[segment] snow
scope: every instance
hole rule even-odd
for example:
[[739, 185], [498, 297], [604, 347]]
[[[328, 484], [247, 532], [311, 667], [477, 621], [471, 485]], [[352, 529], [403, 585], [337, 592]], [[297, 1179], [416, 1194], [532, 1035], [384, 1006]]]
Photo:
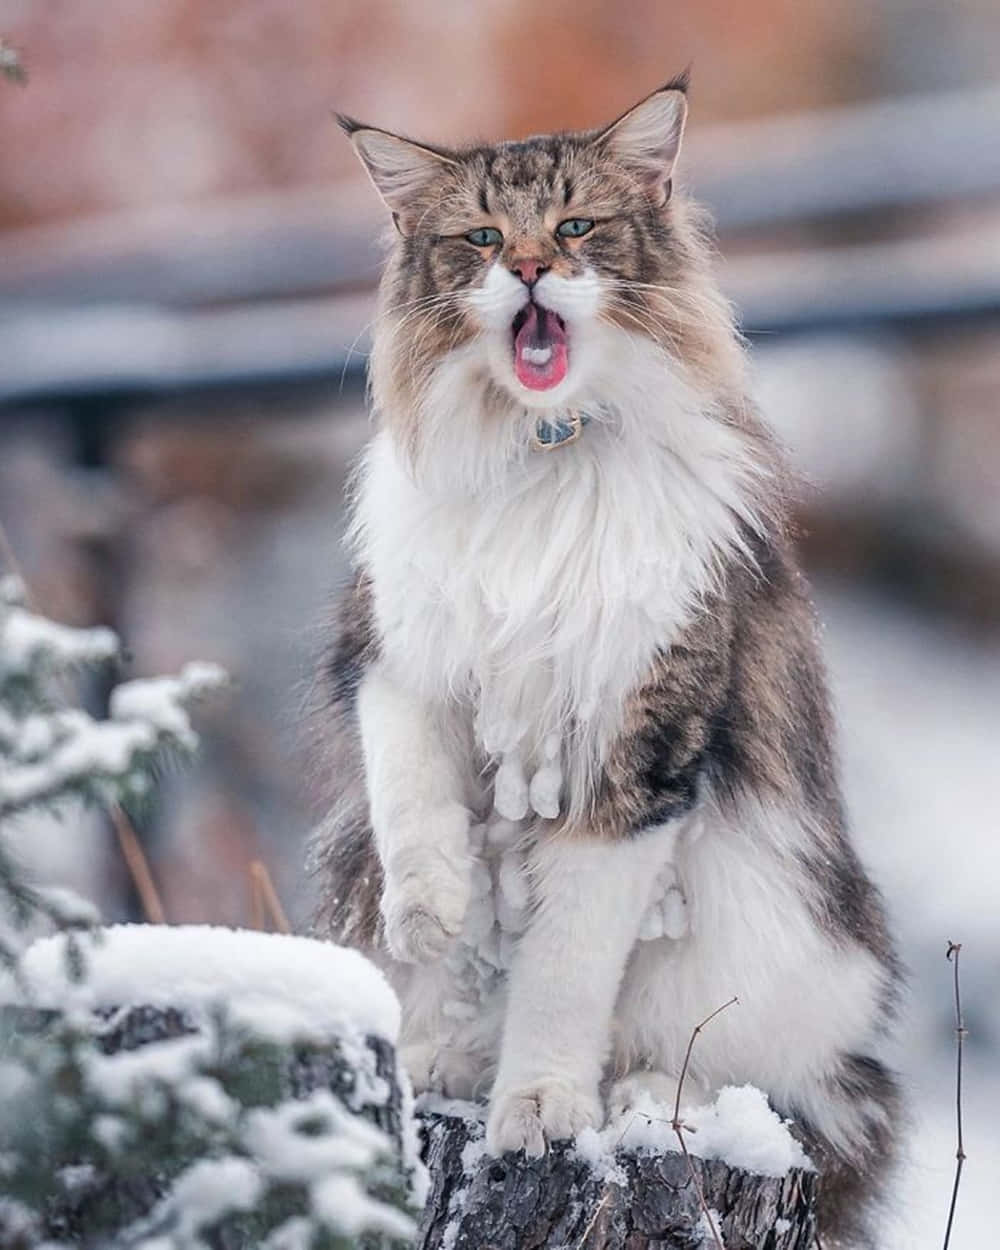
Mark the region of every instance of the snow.
[[60, 744], [44, 759], [37, 762], [6, 768], [0, 771], [0, 807], [22, 806], [62, 791], [88, 779], [119, 777], [129, 772], [136, 756], [153, 751], [157, 743], [157, 732], [151, 724], [137, 722], [121, 725], [111, 722], [90, 722], [86, 724], [81, 723], [78, 732]]
[[781, 1178], [794, 1169], [812, 1169], [812, 1165], [801, 1145], [792, 1135], [787, 1125], [770, 1107], [764, 1093], [752, 1086], [723, 1086], [713, 1104], [690, 1110], [683, 1120], [695, 1137], [685, 1136], [689, 1151], [705, 1159], [719, 1159], [732, 1166], [755, 1174]]
[[418, 1104], [422, 1109], [446, 1115], [454, 1115], [466, 1120], [470, 1136], [461, 1153], [462, 1175], [453, 1186], [449, 1195], [447, 1217], [441, 1240], [442, 1250], [453, 1250], [459, 1233], [468, 1188], [487, 1153], [485, 1137], [485, 1125], [482, 1119], [483, 1108], [476, 1104], [444, 1099], [434, 1095], [423, 1095]]
[[[812, 1169], [812, 1164], [785, 1122], [770, 1108], [765, 1094], [751, 1085], [723, 1087], [711, 1104], [683, 1108], [682, 1122], [688, 1153], [707, 1160], [719, 1160], [730, 1166], [760, 1175], [781, 1178], [794, 1169]], [[578, 1137], [575, 1152], [596, 1170], [605, 1171], [612, 1166], [616, 1150], [662, 1153], [679, 1151], [678, 1138], [672, 1126], [673, 1109], [647, 1098], [617, 1119], [612, 1119], [600, 1134], [592, 1130]]]
[[417, 1210], [424, 1210], [430, 1190], [430, 1175], [422, 1157], [422, 1140], [415, 1113], [415, 1101], [412, 1084], [408, 1074], [400, 1065], [397, 1070], [401, 1091], [402, 1163], [408, 1179], [410, 1205]]
[[288, 1219], [272, 1232], [262, 1245], [261, 1250], [312, 1250], [314, 1242], [312, 1222], [303, 1217], [296, 1216]]
[[353, 1176], [335, 1174], [313, 1186], [311, 1192], [313, 1212], [329, 1227], [349, 1237], [356, 1237], [364, 1231], [382, 1232], [391, 1237], [409, 1241], [414, 1236], [416, 1229], [415, 1222], [398, 1210], [369, 1196]]
[[[117, 1107], [126, 1115], [137, 1105], [147, 1117], [156, 1117], [164, 1106], [164, 1091], [167, 1086], [179, 1102], [190, 1108], [200, 1119], [224, 1127], [235, 1122], [239, 1110], [214, 1078], [201, 1075], [201, 1070], [211, 1064], [212, 1052], [208, 1039], [198, 1036], [184, 1036], [145, 1045], [109, 1056], [99, 1054], [87, 1055], [85, 1073], [88, 1084], [109, 1107]], [[122, 1121], [110, 1115], [102, 1115], [94, 1127], [94, 1138], [112, 1147], [125, 1130]]]
[[519, 821], [527, 815], [529, 803], [529, 790], [519, 753], [514, 750], [504, 754], [494, 779], [494, 803], [496, 811], [508, 821]]
[[650, 941], [665, 937], [679, 939], [689, 935], [690, 925], [687, 905], [674, 865], [668, 862], [660, 872], [650, 901], [642, 918], [638, 936], [640, 941]]
[[60, 924], [69, 928], [91, 928], [99, 925], [101, 918], [99, 909], [90, 901], [82, 897], [73, 890], [63, 887], [48, 886], [50, 887], [33, 887], [43, 903], [58, 919]]
[[287, 1102], [275, 1108], [254, 1110], [246, 1118], [243, 1140], [262, 1172], [272, 1181], [309, 1188], [313, 1213], [332, 1229], [352, 1237], [366, 1230], [380, 1230], [405, 1239], [414, 1233], [414, 1223], [402, 1213], [370, 1197], [354, 1174], [368, 1173], [381, 1156], [391, 1154], [390, 1143], [383, 1133], [365, 1120], [349, 1115], [330, 1091], [318, 1090], [302, 1101]]
[[[33, 943], [24, 954], [21, 971], [31, 1000], [38, 1006], [82, 1010], [139, 1005], [174, 1007], [203, 1017], [222, 1004], [233, 1021], [275, 1041], [349, 1039], [377, 1035], [395, 1044], [399, 1029], [399, 1003], [382, 974], [358, 952], [307, 938], [202, 925], [180, 926], [118, 925], [98, 931], [100, 940], [86, 947], [87, 976], [80, 984], [69, 981], [66, 966], [66, 938], [60, 934]], [[13, 982], [0, 980], [0, 1001], [18, 1001], [18, 993]]]
[[[365, 1171], [381, 1154], [389, 1152], [389, 1142], [382, 1132], [364, 1120], [347, 1113], [337, 1099], [328, 1090], [317, 1090], [304, 1099], [284, 1103], [274, 1108], [262, 1108], [247, 1114], [244, 1141], [270, 1177], [283, 1182], [308, 1185], [339, 1169]], [[305, 1131], [311, 1125], [313, 1132]]]
[[701, 1238], [701, 1245], [707, 1247], [716, 1247], [720, 1242], [725, 1250], [725, 1240], [722, 1233], [722, 1216], [715, 1208], [708, 1208], [707, 1212], [701, 1211], [697, 1228]]
[[[198, 744], [184, 705], [225, 683], [227, 675], [219, 666], [203, 663], [186, 664], [179, 676], [137, 680], [120, 685], [110, 695], [110, 720], [97, 721], [78, 709], [61, 709], [48, 714], [34, 713], [14, 726], [18, 744], [13, 763], [0, 760], [0, 809], [21, 807], [66, 790], [130, 774], [138, 756], [152, 752], [169, 741], [191, 751]], [[78, 634], [102, 634], [98, 631], [68, 631], [78, 642], [63, 645], [63, 657], [70, 652], [92, 660], [100, 649], [91, 643], [80, 644]], [[21, 612], [20, 616], [37, 623], [27, 633], [52, 642], [41, 625], [58, 632], [66, 628]], [[18, 669], [24, 656], [13, 650], [13, 661], [3, 650], [9, 639], [0, 633], [1, 661]], [[17, 610], [0, 619], [0, 629], [9, 628]], [[6, 738], [10, 728], [5, 722], [0, 729]]]
[[2, 574], [0, 578], [0, 604], [7, 606], [22, 605], [26, 598], [26, 587], [20, 578], [12, 574]]
[[218, 665], [202, 662], [192, 662], [185, 665], [177, 677], [166, 676], [146, 679], [139, 679], [118, 685], [111, 694], [109, 708], [112, 720], [123, 722], [148, 722], [165, 734], [173, 737], [192, 750], [197, 744], [197, 739], [190, 727], [184, 704], [223, 686], [227, 680], [227, 673]]
[[232, 1157], [215, 1159], [202, 1159], [193, 1164], [174, 1181], [169, 1201], [177, 1216], [176, 1234], [183, 1238], [189, 1237], [220, 1219], [229, 1212], [252, 1210], [261, 1193], [262, 1182], [258, 1169], [247, 1159]]
[[196, 1073], [199, 1066], [210, 1061], [210, 1047], [207, 1039], [199, 1036], [187, 1036], [152, 1043], [127, 1051], [108, 1056], [98, 1053], [85, 1057], [86, 1079], [109, 1105], [127, 1110], [136, 1099], [142, 1099], [150, 1114], [155, 1112], [154, 1102], [158, 1101], [157, 1084], [181, 1090], [186, 1081]]
[[98, 663], [113, 659], [119, 652], [119, 641], [113, 631], [102, 627], [83, 629], [66, 626], [36, 615], [21, 607], [11, 606], [0, 615], [0, 676], [30, 672], [42, 661], [56, 668]]

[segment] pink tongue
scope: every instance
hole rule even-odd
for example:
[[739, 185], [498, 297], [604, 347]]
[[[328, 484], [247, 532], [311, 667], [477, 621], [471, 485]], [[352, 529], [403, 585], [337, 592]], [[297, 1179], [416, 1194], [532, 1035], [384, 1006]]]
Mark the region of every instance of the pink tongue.
[[568, 367], [568, 352], [565, 332], [555, 313], [531, 302], [528, 306], [526, 319], [514, 338], [514, 365], [516, 374], [522, 385], [533, 390], [547, 390], [557, 385], [566, 375]]

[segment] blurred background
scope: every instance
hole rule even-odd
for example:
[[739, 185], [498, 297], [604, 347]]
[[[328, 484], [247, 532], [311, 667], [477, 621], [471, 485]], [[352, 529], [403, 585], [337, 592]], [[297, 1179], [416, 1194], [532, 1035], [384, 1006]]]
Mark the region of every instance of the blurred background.
[[[0, 80], [0, 521], [40, 608], [69, 623], [108, 622], [124, 635], [135, 675], [171, 671], [191, 657], [222, 661], [238, 682], [231, 699], [203, 715], [204, 749], [197, 767], [169, 773], [141, 831], [171, 921], [249, 921], [248, 861], [265, 860], [297, 925], [309, 923], [304, 844], [322, 788], [309, 763], [313, 727], [305, 713], [325, 618], [346, 573], [340, 547], [344, 478], [365, 437], [364, 371], [383, 212], [328, 114], [334, 108], [438, 142], [599, 124], [693, 62], [692, 114], [683, 177], [718, 219], [721, 277], [751, 344], [761, 400], [810, 483], [801, 508], [802, 543], [824, 618], [852, 813], [864, 857], [886, 893], [912, 975], [897, 1055], [911, 1090], [914, 1125], [888, 1247], [940, 1246], [953, 1166], [953, 1023], [946, 941], [965, 942], [967, 1166], [952, 1247], [984, 1247], [1000, 1155], [1000, 834], [996, 796], [1000, 725], [1000, 9], [995, 0], [759, 0], [754, 6], [711, 0], [482, 0], [475, 4], [386, 0], [144, 0], [0, 0], [0, 37], [20, 52], [30, 74], [26, 86]], [[41, 873], [94, 897], [111, 919], [141, 915], [110, 830], [96, 820], [70, 827], [21, 826], [21, 848]]]

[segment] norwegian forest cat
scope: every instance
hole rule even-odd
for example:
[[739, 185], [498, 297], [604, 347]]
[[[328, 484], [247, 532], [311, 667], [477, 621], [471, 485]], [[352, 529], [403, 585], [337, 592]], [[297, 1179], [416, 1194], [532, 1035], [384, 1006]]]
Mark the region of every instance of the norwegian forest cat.
[[433, 148], [345, 118], [340, 119], [397, 227], [382, 285], [370, 372], [378, 426], [354, 484], [352, 541], [356, 574], [328, 665], [337, 801], [317, 840], [322, 932], [375, 954], [403, 1002], [402, 1055], [417, 1088], [488, 1099], [488, 1148], [534, 1154], [648, 1095], [671, 1103], [691, 1028], [735, 993], [741, 1004], [718, 1016], [697, 1040], [685, 1093], [707, 1095], [726, 1083], [754, 1083], [795, 1123], [821, 1173], [823, 1244], [867, 1244], [868, 1209], [888, 1169], [899, 1111], [896, 1082], [877, 1057], [899, 978], [879, 896], [862, 869], [846, 830], [813, 610], [788, 537], [789, 474], [749, 395], [743, 348], [712, 277], [699, 214], [672, 183], [686, 114], [686, 80], [673, 81], [603, 129], [458, 149]]

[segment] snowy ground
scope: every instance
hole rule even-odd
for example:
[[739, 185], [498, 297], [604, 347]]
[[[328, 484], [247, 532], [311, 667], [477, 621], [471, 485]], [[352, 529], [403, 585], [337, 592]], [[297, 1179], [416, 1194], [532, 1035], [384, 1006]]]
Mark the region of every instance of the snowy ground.
[[963, 1006], [970, 1036], [966, 1046], [964, 1077], [965, 1148], [967, 1156], [952, 1242], [953, 1250], [970, 1250], [995, 1243], [996, 1180], [1000, 1173], [1000, 955], [1000, 820], [995, 797], [1000, 733], [1000, 648], [975, 642], [955, 629], [921, 622], [898, 608], [827, 586], [821, 596], [821, 610], [827, 623], [826, 645], [841, 722], [841, 742], [854, 827], [865, 858], [887, 895], [911, 981], [895, 1059], [907, 1082], [913, 1120], [897, 1213], [884, 1250], [934, 1250], [941, 1246], [954, 1167], [954, 1048], [951, 968], [944, 958], [948, 940], [962, 941]]

